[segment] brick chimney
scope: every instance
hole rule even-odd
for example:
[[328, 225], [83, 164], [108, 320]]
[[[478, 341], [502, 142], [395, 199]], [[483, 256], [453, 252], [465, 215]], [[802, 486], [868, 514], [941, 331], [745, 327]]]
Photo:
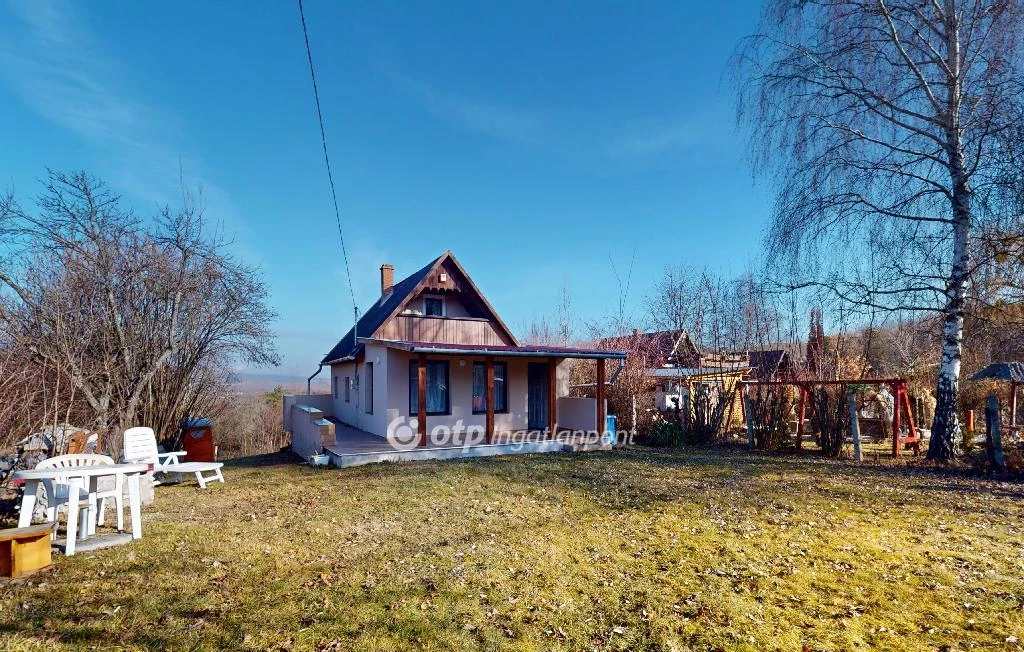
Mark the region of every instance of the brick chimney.
[[380, 266], [381, 282], [381, 296], [385, 295], [392, 290], [394, 283], [394, 267], [390, 264], [386, 263]]

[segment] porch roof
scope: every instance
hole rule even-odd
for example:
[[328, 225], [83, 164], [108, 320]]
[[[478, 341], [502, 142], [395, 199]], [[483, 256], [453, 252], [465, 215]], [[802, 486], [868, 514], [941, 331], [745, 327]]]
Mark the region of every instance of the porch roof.
[[435, 343], [360, 338], [360, 342], [375, 344], [419, 354], [446, 355], [464, 355], [468, 354], [502, 356], [579, 358], [588, 359], [625, 359], [627, 354], [623, 351], [530, 345], [515, 346]]
[[742, 375], [754, 370], [755, 368], [751, 366], [744, 366], [740, 367], [716, 367], [694, 368], [677, 368], [679, 367], [666, 368], [648, 369], [646, 375], [651, 378], [668, 378], [672, 379], [679, 378], [684, 379], [710, 377], [720, 377], [738, 375]]

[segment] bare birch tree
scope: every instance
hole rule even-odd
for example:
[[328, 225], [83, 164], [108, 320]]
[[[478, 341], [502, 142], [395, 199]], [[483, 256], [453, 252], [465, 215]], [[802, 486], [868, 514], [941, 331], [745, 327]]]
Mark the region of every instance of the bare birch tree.
[[965, 312], [977, 301], [1017, 301], [1005, 287], [995, 296], [980, 297], [975, 288], [976, 272], [1001, 249], [984, 241], [990, 231], [1021, 233], [1018, 216], [998, 190], [1016, 142], [1012, 135], [1020, 115], [1024, 74], [1021, 55], [1024, 3], [1020, 0], [793, 0], [771, 3], [763, 17], [760, 33], [748, 38], [738, 51], [739, 120], [750, 128], [755, 168], [778, 183], [776, 206], [766, 242], [770, 258], [779, 257], [773, 273], [791, 287], [825, 287], [839, 300], [869, 310], [937, 313], [943, 318], [941, 359], [936, 384], [937, 403], [928, 457], [944, 461], [955, 455], [960, 429], [957, 411]]

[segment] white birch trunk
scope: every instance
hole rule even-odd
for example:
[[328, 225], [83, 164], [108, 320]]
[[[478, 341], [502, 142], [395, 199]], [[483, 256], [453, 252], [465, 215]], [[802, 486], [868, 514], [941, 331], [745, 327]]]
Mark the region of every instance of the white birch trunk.
[[960, 115], [962, 98], [960, 25], [954, 0], [945, 0], [945, 17], [946, 51], [949, 82], [947, 86], [946, 146], [952, 194], [953, 261], [948, 282], [942, 344], [942, 352], [936, 390], [936, 407], [927, 457], [934, 460], [945, 461], [955, 457], [960, 437], [960, 425], [958, 417], [958, 398], [962, 348], [965, 298], [970, 257], [968, 245], [972, 223], [972, 194], [964, 158]]

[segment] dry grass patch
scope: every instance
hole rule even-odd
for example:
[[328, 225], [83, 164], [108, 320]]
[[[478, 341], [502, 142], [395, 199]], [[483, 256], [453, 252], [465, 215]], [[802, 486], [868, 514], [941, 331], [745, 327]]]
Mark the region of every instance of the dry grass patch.
[[278, 456], [240, 460], [225, 469], [229, 484], [201, 491], [193, 486], [159, 487], [157, 504], [143, 513], [145, 538], [134, 545], [58, 560], [54, 569], [23, 582], [0, 584], [0, 634], [11, 648], [118, 645], [126, 647], [264, 649], [499, 649], [728, 650], [971, 649], [1017, 649], [1024, 636], [1024, 547], [1021, 540], [1022, 487], [899, 467], [728, 451], [664, 452], [641, 449], [615, 453], [514, 457], [325, 470], [300, 467]]

